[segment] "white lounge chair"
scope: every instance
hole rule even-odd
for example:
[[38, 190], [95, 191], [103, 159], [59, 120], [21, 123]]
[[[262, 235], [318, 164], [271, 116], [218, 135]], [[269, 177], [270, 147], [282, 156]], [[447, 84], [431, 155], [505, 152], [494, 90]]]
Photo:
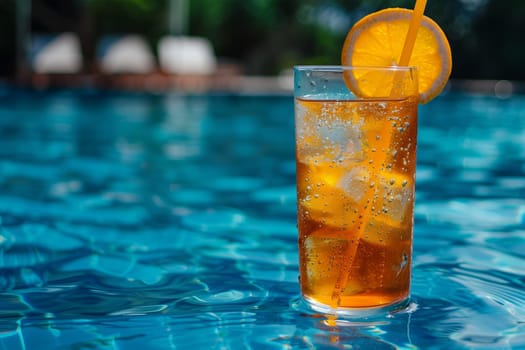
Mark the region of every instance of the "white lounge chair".
[[98, 46], [97, 51], [97, 55], [101, 71], [108, 74], [122, 74], [126, 73], [139, 74], [146, 74], [154, 71], [156, 64], [154, 56], [151, 51], [144, 38], [138, 35], [126, 35], [122, 36], [111, 36], [103, 37]]
[[158, 53], [160, 66], [165, 73], [182, 74], [189, 74], [206, 75], [214, 73], [217, 67], [217, 62], [212, 45], [209, 40], [201, 37], [177, 36], [165, 36], [158, 42]]
[[33, 35], [31, 43], [31, 61], [32, 69], [35, 73], [42, 74], [71, 74], [78, 73], [82, 70], [83, 62], [81, 47], [80, 42], [77, 35], [73, 33], [63, 33], [56, 35]]

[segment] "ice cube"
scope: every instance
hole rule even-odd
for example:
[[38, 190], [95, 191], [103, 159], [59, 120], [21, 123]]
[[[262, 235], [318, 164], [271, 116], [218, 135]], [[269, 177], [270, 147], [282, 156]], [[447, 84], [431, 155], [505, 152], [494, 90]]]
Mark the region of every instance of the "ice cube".
[[342, 161], [350, 159], [363, 159], [364, 155], [362, 142], [362, 127], [349, 120], [343, 120], [334, 118], [324, 120], [318, 118], [315, 123], [304, 121], [297, 126], [296, 138], [298, 155], [301, 159], [315, 155], [322, 155], [325, 161]]
[[307, 177], [307, 184], [299, 183], [298, 187], [301, 197], [299, 201], [305, 213], [312, 219], [320, 223], [336, 227], [345, 228], [349, 228], [357, 223], [357, 205], [354, 199], [345, 192], [341, 185], [341, 180], [347, 171], [347, 169], [336, 162], [328, 162], [315, 158], [311, 158], [314, 162], [308, 164], [305, 173]]
[[[341, 273], [341, 269], [348, 263], [345, 259], [349, 244], [358, 244], [349, 238], [349, 232], [345, 231], [337, 230], [325, 227], [313, 232], [305, 240], [303, 244], [305, 263], [309, 287], [316, 295], [324, 295], [328, 298], [332, 296], [333, 289]], [[357, 280], [353, 281], [348, 281], [345, 291], [352, 293], [362, 288], [359, 284]]]
[[325, 150], [330, 150], [334, 160], [340, 160], [358, 158], [362, 152], [362, 134], [361, 127], [347, 120], [337, 120], [339, 119], [320, 124], [319, 127], [318, 133], [323, 141], [323, 146]]
[[412, 221], [411, 216], [413, 205], [413, 180], [409, 177], [405, 175], [397, 173], [382, 173], [378, 179], [378, 184], [370, 210], [363, 236], [364, 241], [376, 244], [387, 245], [397, 242], [406, 241], [410, 239], [411, 235], [411, 225]]
[[404, 174], [391, 172], [393, 173], [382, 173], [379, 180], [377, 204], [381, 207], [377, 209], [383, 211], [381, 215], [389, 220], [399, 224], [399, 225], [403, 222], [408, 211], [408, 206], [413, 204], [414, 190], [414, 183], [412, 178]]
[[370, 186], [370, 175], [368, 171], [365, 167], [356, 167], [352, 169], [342, 177], [337, 186], [342, 189], [347, 196], [351, 198], [354, 202], [359, 203], [363, 198], [367, 190]]

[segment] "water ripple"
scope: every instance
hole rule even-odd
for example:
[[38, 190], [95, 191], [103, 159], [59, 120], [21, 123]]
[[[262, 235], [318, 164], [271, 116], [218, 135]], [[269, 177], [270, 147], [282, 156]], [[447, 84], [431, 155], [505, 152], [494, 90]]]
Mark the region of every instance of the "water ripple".
[[234, 210], [228, 210], [209, 210], [201, 212], [192, 213], [183, 217], [182, 222], [188, 228], [207, 232], [222, 231], [239, 227], [246, 219], [246, 218], [242, 211]]

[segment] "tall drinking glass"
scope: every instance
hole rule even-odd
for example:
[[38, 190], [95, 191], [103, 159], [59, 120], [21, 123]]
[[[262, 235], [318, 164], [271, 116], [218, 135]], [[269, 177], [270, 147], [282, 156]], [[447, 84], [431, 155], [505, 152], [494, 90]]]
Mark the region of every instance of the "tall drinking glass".
[[298, 216], [301, 293], [308, 304], [318, 311], [353, 315], [399, 308], [408, 303], [410, 289], [416, 156], [418, 96], [416, 68], [401, 67], [296, 66], [294, 72]]

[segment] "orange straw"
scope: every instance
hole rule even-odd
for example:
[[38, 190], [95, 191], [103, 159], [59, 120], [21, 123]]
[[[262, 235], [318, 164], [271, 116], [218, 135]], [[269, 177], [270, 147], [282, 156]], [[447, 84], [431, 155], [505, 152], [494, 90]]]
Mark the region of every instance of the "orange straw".
[[414, 8], [412, 17], [410, 25], [407, 34], [404, 45], [399, 62], [399, 66], [408, 66], [413, 49], [416, 39], [418, 30], [421, 24], [424, 12], [426, 6], [427, 0], [417, 0]]
[[[367, 203], [361, 217], [361, 223], [358, 228], [357, 239], [349, 243], [344, 255], [345, 259], [348, 263], [344, 265], [336, 281], [331, 298], [331, 307], [335, 308], [340, 305], [341, 295], [346, 286], [350, 272], [350, 269], [353, 264], [359, 243], [361, 237], [369, 219], [371, 212], [372, 203]], [[408, 66], [416, 39], [418, 30], [421, 24], [427, 0], [416, 0], [416, 2], [411, 20], [399, 61], [399, 66]], [[381, 143], [381, 148], [388, 148], [393, 134], [389, 128], [384, 128], [380, 137]], [[385, 162], [385, 152], [373, 152], [371, 160], [373, 164], [379, 165]], [[369, 188], [366, 194], [365, 198], [371, 198], [371, 194], [375, 191], [375, 188]], [[377, 179], [375, 178], [372, 180], [377, 183]]]

